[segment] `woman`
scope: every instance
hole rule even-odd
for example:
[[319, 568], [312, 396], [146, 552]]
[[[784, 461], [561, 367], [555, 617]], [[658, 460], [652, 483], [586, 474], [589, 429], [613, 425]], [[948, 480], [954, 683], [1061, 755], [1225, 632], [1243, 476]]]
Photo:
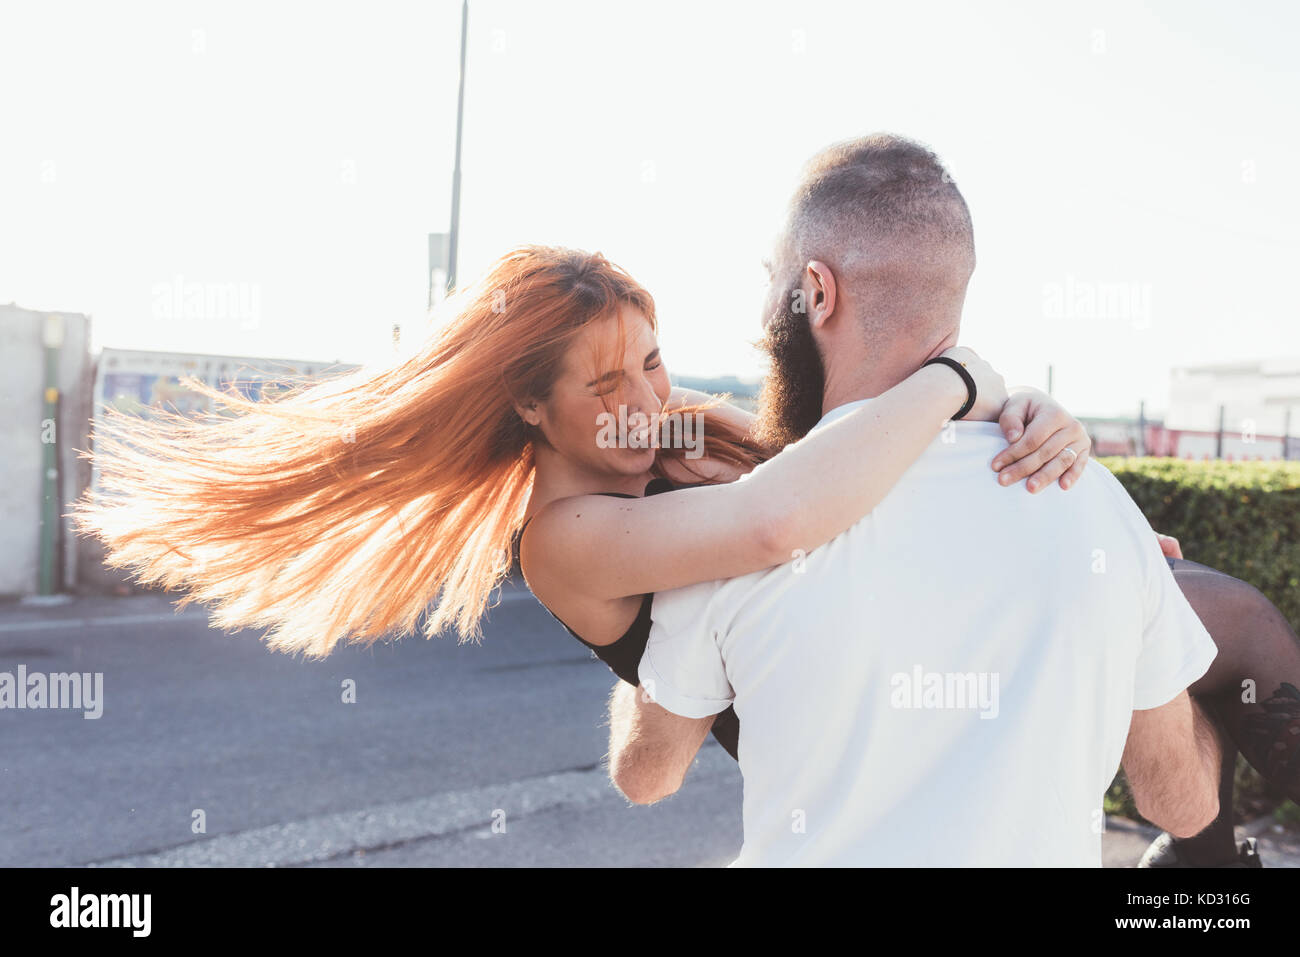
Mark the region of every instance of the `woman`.
[[[767, 568], [828, 541], [871, 510], [968, 398], [967, 386], [953, 369], [929, 364], [861, 410], [793, 445], [751, 481], [731, 482], [770, 454], [742, 412], [672, 388], [657, 350], [653, 301], [645, 290], [598, 255], [530, 246], [505, 255], [476, 286], [454, 296], [453, 315], [417, 355], [387, 370], [356, 372], [266, 404], [204, 390], [237, 414], [196, 423], [175, 416], [149, 422], [115, 416], [97, 441], [103, 492], [78, 504], [81, 527], [106, 541], [110, 563], [214, 608], [213, 622], [225, 628], [267, 627], [270, 647], [319, 658], [341, 640], [366, 642], [421, 626], [428, 637], [454, 626], [463, 640], [476, 637], [491, 594], [508, 570], [515, 543], [530, 588], [554, 615], [631, 682], [647, 631], [651, 592]], [[1060, 407], [1048, 406], [998, 462], [1009, 481], [1074, 483], [1089, 455], [1086, 434]], [[648, 417], [665, 410], [704, 421], [702, 458], [681, 447], [656, 449]], [[954, 350], [976, 380], [975, 417], [996, 419], [1007, 397], [999, 376], [967, 350]], [[612, 437], [600, 413], [627, 412]], [[1003, 420], [1010, 423], [1028, 406], [1022, 400]], [[735, 730], [715, 723], [720, 740]]]

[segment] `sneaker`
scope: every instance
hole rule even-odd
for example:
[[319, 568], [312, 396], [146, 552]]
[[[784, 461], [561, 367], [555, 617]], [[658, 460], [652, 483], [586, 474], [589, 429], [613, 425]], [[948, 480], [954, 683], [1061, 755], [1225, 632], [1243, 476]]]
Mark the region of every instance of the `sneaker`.
[[1257, 843], [1255, 838], [1248, 838], [1240, 845], [1237, 862], [1225, 866], [1231, 867], [1252, 868], [1262, 868], [1263, 866], [1257, 850]]
[[1139, 868], [1189, 868], [1196, 867], [1259, 868], [1263, 866], [1258, 854], [1256, 839], [1249, 838], [1242, 842], [1236, 856], [1233, 860], [1214, 865], [1201, 865], [1190, 863], [1179, 851], [1179, 846], [1184, 842], [1163, 831], [1146, 850], [1137, 866]]

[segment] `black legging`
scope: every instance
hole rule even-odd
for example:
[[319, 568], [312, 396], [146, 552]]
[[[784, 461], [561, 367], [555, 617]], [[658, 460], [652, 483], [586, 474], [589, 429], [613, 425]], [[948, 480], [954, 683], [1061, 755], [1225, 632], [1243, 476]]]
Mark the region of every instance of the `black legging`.
[[1211, 863], [1232, 858], [1235, 853], [1232, 823], [1234, 769], [1238, 750], [1265, 779], [1275, 792], [1300, 802], [1300, 639], [1280, 611], [1256, 587], [1194, 561], [1170, 560], [1176, 582], [1220, 650], [1206, 674], [1187, 689], [1215, 719], [1233, 747], [1226, 745], [1220, 780], [1220, 817], [1196, 838], [1180, 841], [1180, 853], [1195, 862]]

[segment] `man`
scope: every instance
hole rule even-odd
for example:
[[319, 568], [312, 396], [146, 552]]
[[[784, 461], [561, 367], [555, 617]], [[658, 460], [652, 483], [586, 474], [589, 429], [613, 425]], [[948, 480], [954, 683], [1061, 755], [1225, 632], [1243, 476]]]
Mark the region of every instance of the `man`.
[[[675, 792], [717, 713], [734, 704], [739, 719], [745, 841], [736, 865], [1099, 866], [1103, 794], [1122, 761], [1141, 813], [1177, 836], [1195, 835], [1216, 816], [1220, 746], [1213, 727], [1184, 689], [1206, 671], [1217, 649], [1176, 585], [1151, 528], [1110, 472], [1091, 461], [1069, 494], [1054, 486], [1027, 497], [999, 488], [990, 465], [1006, 445], [998, 423], [951, 422], [873, 513], [821, 548], [768, 571], [659, 594], [637, 689], [618, 690], [611, 702], [611, 775], [629, 799], [645, 804]], [[808, 164], [775, 249], [765, 331], [773, 366], [763, 397], [762, 429], [777, 442], [795, 441], [895, 385], [929, 359], [955, 344], [975, 251], [967, 204], [933, 153], [898, 136], [876, 135], [830, 147]], [[1047, 448], [1044, 455], [1075, 456], [1075, 450]]]

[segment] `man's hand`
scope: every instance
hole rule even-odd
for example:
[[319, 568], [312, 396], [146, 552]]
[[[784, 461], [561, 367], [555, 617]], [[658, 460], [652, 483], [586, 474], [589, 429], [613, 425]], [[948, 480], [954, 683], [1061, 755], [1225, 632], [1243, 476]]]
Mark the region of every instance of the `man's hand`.
[[1034, 494], [1057, 480], [1062, 489], [1068, 489], [1083, 473], [1091, 448], [1091, 442], [1085, 427], [1050, 396], [1036, 389], [1023, 389], [1013, 394], [1004, 405], [998, 421], [1010, 445], [991, 462], [1001, 484], [1010, 485], [1028, 476], [1027, 489]]

